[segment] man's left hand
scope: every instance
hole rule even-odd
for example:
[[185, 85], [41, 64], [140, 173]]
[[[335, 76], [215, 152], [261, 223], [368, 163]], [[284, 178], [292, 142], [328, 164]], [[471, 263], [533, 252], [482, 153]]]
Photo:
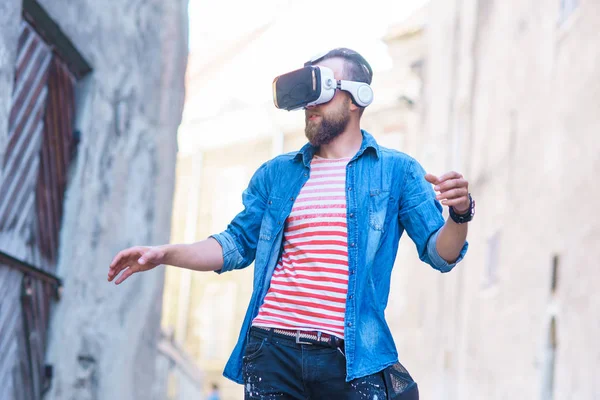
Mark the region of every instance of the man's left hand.
[[434, 185], [434, 191], [439, 192], [436, 196], [436, 199], [441, 201], [442, 204], [453, 207], [454, 211], [458, 214], [464, 214], [470, 209], [470, 203], [468, 187], [468, 181], [459, 173], [452, 171], [438, 177], [432, 174], [426, 174], [425, 179], [430, 183]]

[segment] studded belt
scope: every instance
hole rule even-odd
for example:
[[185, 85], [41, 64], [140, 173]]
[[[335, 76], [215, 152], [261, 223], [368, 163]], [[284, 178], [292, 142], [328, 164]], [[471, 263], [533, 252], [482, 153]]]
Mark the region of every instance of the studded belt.
[[332, 347], [343, 347], [344, 340], [338, 337], [317, 331], [290, 330], [284, 329], [255, 326], [251, 326], [251, 332], [263, 337], [267, 337], [269, 336], [286, 339], [293, 341], [298, 344], [320, 344], [328, 345]]

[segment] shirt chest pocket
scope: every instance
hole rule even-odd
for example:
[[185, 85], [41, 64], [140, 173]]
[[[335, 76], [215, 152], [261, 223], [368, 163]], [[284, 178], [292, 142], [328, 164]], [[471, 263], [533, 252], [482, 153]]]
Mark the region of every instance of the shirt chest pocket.
[[387, 221], [395, 215], [394, 208], [395, 200], [390, 191], [388, 190], [383, 190], [377, 189], [369, 191], [369, 197], [368, 201], [369, 207], [369, 212], [368, 219], [370, 228], [377, 231], [385, 231], [387, 225]]
[[269, 241], [274, 238], [282, 227], [284, 222], [281, 218], [282, 200], [280, 197], [272, 196], [268, 199], [266, 208], [263, 215], [259, 236], [259, 240]]

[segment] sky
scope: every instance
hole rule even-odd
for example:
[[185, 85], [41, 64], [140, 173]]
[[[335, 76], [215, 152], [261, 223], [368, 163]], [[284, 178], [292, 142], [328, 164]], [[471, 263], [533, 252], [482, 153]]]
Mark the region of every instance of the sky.
[[223, 0], [217, 1], [189, 0], [189, 44], [191, 61], [188, 67], [188, 81], [193, 76], [194, 84], [188, 86], [183, 120], [184, 130], [186, 124], [213, 119], [235, 110], [251, 109], [260, 105], [272, 104], [272, 81], [277, 76], [303, 66], [304, 62], [317, 54], [336, 47], [349, 47], [361, 53], [371, 64], [375, 72], [391, 68], [392, 63], [382, 39], [392, 25], [402, 21], [418, 8], [425, 4], [427, 0], [371, 0], [367, 1], [349, 0], [323, 0], [312, 2], [297, 0]]
[[[348, 0], [321, 0], [317, 2], [310, 2], [299, 0], [256, 0], [251, 2], [239, 0], [222, 0], [218, 2], [208, 2], [201, 0], [190, 0], [189, 7], [190, 31], [190, 51], [205, 50], [213, 54], [226, 43], [236, 39], [263, 24], [273, 21], [280, 26], [278, 38], [281, 44], [295, 48], [295, 51], [325, 49], [342, 42], [350, 46], [368, 49], [379, 38], [385, 34], [389, 26], [404, 19], [415, 9], [424, 4], [426, 0], [372, 0], [368, 1]], [[376, 55], [377, 51], [367, 51]]]

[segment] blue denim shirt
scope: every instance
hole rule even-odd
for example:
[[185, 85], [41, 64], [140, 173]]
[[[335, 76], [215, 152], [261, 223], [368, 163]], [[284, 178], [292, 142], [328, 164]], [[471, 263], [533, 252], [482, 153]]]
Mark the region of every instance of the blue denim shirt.
[[[384, 316], [389, 294], [391, 272], [396, 256], [400, 238], [405, 230], [416, 245], [420, 259], [441, 272], [448, 272], [462, 259], [468, 247], [466, 242], [456, 263], [449, 264], [438, 255], [436, 248], [437, 235], [444, 222], [440, 205], [431, 186], [424, 178], [425, 172], [418, 162], [404, 153], [379, 146], [371, 135], [363, 130], [363, 141], [360, 149], [347, 166], [346, 186], [349, 272], [344, 331], [347, 366], [346, 381], [377, 372], [398, 361], [398, 357], [393, 338]], [[251, 322], [255, 318], [269, 288], [271, 278], [281, 253], [284, 225], [298, 194], [310, 175], [310, 163], [316, 148], [307, 143], [300, 151], [281, 155], [265, 163], [256, 171], [243, 195], [244, 210], [235, 217], [225, 231], [212, 237], [218, 241], [223, 250], [224, 265], [218, 273], [244, 268], [254, 262], [254, 283], [253, 292], [237, 344], [225, 368], [224, 376], [242, 384], [242, 359]]]

